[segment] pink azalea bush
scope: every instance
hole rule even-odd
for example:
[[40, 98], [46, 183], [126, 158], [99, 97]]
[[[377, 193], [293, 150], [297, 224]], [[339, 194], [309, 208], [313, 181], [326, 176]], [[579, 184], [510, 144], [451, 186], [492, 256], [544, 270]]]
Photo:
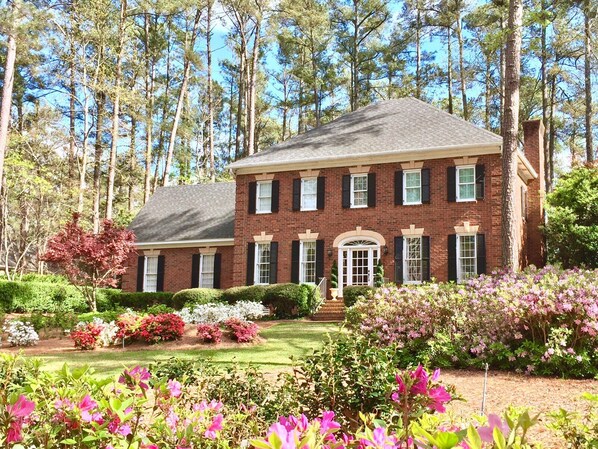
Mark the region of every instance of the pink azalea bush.
[[211, 343], [217, 343], [221, 342], [222, 338], [222, 332], [218, 324], [197, 324], [197, 335], [202, 342]]
[[240, 343], [244, 343], [253, 341], [257, 336], [259, 332], [259, 327], [254, 322], [248, 321], [242, 321], [235, 318], [231, 318], [225, 322], [225, 326], [230, 329], [233, 339]]
[[506, 272], [470, 279], [466, 284], [430, 284], [396, 287], [386, 286], [379, 289], [369, 298], [359, 302], [348, 311], [348, 320], [354, 330], [381, 344], [393, 344], [418, 358], [446, 365], [482, 365], [487, 362], [499, 368], [514, 368], [522, 371], [583, 377], [594, 377], [598, 371], [598, 272], [590, 270], [562, 270], [552, 267], [537, 269], [532, 267], [522, 272]]

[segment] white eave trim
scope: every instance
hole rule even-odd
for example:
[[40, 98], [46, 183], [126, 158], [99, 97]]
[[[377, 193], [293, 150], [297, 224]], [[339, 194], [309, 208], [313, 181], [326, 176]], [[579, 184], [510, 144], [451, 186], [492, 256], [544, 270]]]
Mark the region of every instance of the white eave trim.
[[518, 172], [519, 176], [526, 182], [531, 181], [529, 180], [537, 179], [539, 175], [532, 166], [531, 164], [525, 156], [521, 151], [517, 151], [518, 160], [517, 158]]
[[477, 144], [467, 145], [457, 145], [434, 148], [425, 148], [408, 151], [359, 154], [349, 156], [345, 155], [306, 159], [305, 161], [295, 161], [275, 163], [268, 163], [249, 165], [243, 165], [237, 168], [232, 164], [228, 167], [236, 174], [249, 174], [267, 172], [276, 172], [312, 169], [343, 167], [354, 165], [365, 165], [378, 164], [427, 160], [456, 157], [491, 154], [502, 154], [502, 143], [490, 145], [481, 145]]
[[137, 242], [136, 247], [141, 250], [146, 249], [161, 249], [176, 248], [199, 247], [204, 247], [211, 246], [209, 247], [228, 246], [234, 246], [234, 238], [226, 238], [222, 239], [210, 239], [198, 240], [176, 241], [148, 242]]

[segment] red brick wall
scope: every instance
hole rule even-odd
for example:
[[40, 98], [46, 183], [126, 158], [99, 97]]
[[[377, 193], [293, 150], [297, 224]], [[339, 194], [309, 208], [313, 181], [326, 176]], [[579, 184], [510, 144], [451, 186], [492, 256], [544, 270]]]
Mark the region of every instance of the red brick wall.
[[[185, 289], [191, 288], [192, 255], [198, 253], [198, 246], [188, 248], [182, 248], [160, 249], [160, 255], [165, 255], [164, 282], [164, 291], [175, 292]], [[217, 252], [221, 254], [221, 288], [225, 289], [233, 286], [232, 270], [234, 250], [232, 246], [217, 247]], [[137, 259], [138, 255], [143, 255], [143, 250], [139, 250], [137, 255], [131, 257], [128, 264], [129, 267], [122, 279], [122, 290], [132, 292], [136, 291], [137, 277]]]
[[463, 225], [463, 221], [469, 221], [471, 225], [479, 225], [479, 232], [486, 235], [487, 272], [501, 265], [501, 160], [499, 155], [478, 156], [477, 164], [485, 164], [486, 176], [485, 199], [475, 202], [459, 203], [447, 201], [447, 182], [446, 167], [454, 164], [454, 158], [425, 161], [423, 167], [431, 169], [431, 204], [411, 206], [394, 206], [394, 172], [401, 169], [400, 163], [371, 165], [369, 173], [376, 172], [376, 207], [360, 209], [342, 209], [342, 175], [349, 174], [349, 168], [321, 169], [319, 175], [326, 178], [325, 210], [315, 211], [292, 211], [292, 179], [300, 177], [298, 171], [275, 173], [275, 179], [280, 180], [280, 195], [279, 212], [272, 214], [248, 214], [248, 183], [255, 180], [255, 175], [237, 175], [234, 272], [233, 281], [234, 285], [244, 285], [246, 281], [247, 243], [262, 232], [273, 235], [273, 241], [279, 242], [278, 259], [278, 282], [291, 282], [291, 240], [298, 240], [298, 233], [304, 233], [308, 228], [325, 240], [325, 277], [330, 278], [330, 270], [333, 260], [337, 258], [337, 251], [333, 250], [332, 258], [327, 254], [337, 236], [343, 232], [355, 230], [357, 226], [383, 234], [388, 248], [388, 254], [382, 256], [386, 276], [394, 281], [394, 236], [401, 236], [401, 228], [408, 228], [412, 224], [419, 228], [424, 227], [424, 234], [430, 236], [431, 252], [431, 276], [441, 281], [447, 280], [448, 272], [447, 235], [455, 233], [454, 227]]

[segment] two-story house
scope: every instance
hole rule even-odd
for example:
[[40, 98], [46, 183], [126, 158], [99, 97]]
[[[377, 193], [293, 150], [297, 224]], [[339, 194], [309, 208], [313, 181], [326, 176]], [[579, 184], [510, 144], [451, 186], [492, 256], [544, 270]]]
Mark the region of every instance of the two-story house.
[[[322, 277], [329, 278], [333, 260], [338, 263], [339, 295], [345, 286], [372, 284], [375, 265], [380, 259], [388, 279], [398, 283], [417, 283], [435, 279], [460, 281], [472, 275], [484, 273], [501, 265], [502, 138], [412, 97], [372, 104], [230, 165], [235, 175], [235, 183], [164, 187], [159, 189], [130, 225], [137, 235], [138, 256], [123, 279], [124, 290], [173, 291], [197, 286], [224, 288], [237, 285], [269, 284], [285, 282], [318, 283]], [[517, 154], [516, 208], [520, 225], [517, 237], [521, 264], [543, 264], [543, 248], [539, 227], [543, 219], [543, 173], [542, 126], [538, 120], [524, 123], [524, 151]]]

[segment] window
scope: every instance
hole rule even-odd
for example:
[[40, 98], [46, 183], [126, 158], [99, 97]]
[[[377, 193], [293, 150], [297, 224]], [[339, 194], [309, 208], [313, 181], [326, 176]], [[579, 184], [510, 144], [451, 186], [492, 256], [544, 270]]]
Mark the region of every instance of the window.
[[256, 213], [271, 213], [272, 201], [272, 181], [257, 182], [256, 199]]
[[421, 170], [410, 170], [404, 172], [404, 181], [403, 204], [407, 205], [418, 204], [422, 203], [421, 192], [422, 194], [421, 183]]
[[457, 194], [457, 201], [475, 201], [476, 197], [475, 170], [475, 166], [461, 166], [456, 168]]
[[158, 256], [145, 256], [145, 262], [144, 266], [145, 268], [143, 292], [157, 292], [158, 270]]
[[520, 190], [521, 196], [521, 213], [523, 220], [527, 220], [527, 207], [528, 209], [527, 201], [528, 203], [527, 189], [525, 186], [521, 186], [521, 192]]
[[354, 208], [367, 207], [368, 203], [368, 177], [367, 173], [362, 175], [351, 175], [351, 207]]
[[462, 282], [466, 279], [477, 274], [476, 241], [476, 235], [457, 235], [457, 276], [458, 282]]
[[317, 210], [317, 178], [302, 178], [301, 181], [301, 210], [304, 211]]
[[270, 280], [270, 243], [259, 243], [255, 245], [256, 250], [255, 259], [256, 263], [255, 270], [255, 279], [254, 284], [269, 284]]
[[422, 239], [419, 235], [418, 237], [404, 237], [404, 278], [403, 282], [407, 284], [414, 283], [421, 283], [423, 278], [422, 261]]
[[200, 258], [200, 265], [199, 288], [214, 288], [214, 279], [215, 259], [215, 255], [202, 254]]
[[300, 277], [299, 282], [303, 283], [316, 284], [316, 241], [301, 241], [300, 260]]

